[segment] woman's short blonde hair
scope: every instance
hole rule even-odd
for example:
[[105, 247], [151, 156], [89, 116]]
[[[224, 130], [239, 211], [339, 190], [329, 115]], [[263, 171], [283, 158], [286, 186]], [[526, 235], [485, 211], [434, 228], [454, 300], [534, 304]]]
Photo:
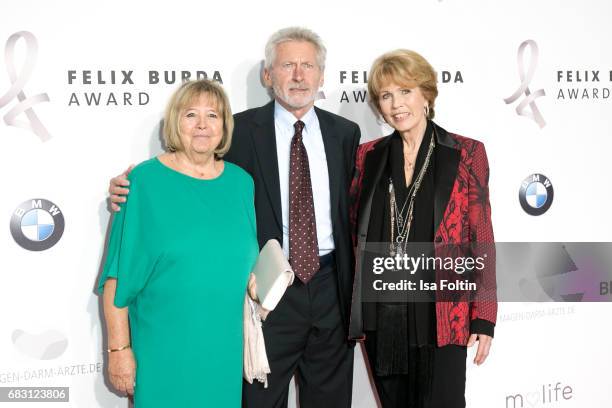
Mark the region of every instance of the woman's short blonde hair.
[[428, 119], [433, 119], [435, 115], [434, 107], [436, 98], [438, 94], [437, 83], [437, 75], [434, 69], [426, 59], [414, 51], [402, 49], [398, 49], [384, 54], [377, 58], [374, 62], [371, 68], [368, 79], [368, 92], [371, 101], [380, 113], [379, 97], [381, 89], [391, 83], [395, 83], [400, 86], [419, 87], [429, 105]]
[[163, 136], [166, 147], [169, 151], [184, 151], [180, 136], [180, 119], [183, 111], [195, 100], [204, 95], [210, 98], [215, 105], [223, 121], [223, 135], [221, 140], [214, 153], [216, 158], [221, 158], [230, 148], [234, 123], [230, 105], [228, 98], [221, 86], [215, 82], [205, 79], [193, 81], [188, 81], [182, 84], [174, 93], [171, 97], [166, 108], [164, 119]]

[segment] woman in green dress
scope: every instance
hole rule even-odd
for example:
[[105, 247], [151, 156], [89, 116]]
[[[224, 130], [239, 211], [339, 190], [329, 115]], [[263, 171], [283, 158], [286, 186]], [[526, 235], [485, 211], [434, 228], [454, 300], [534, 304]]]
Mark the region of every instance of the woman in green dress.
[[222, 160], [231, 143], [233, 121], [227, 97], [220, 86], [209, 80], [185, 82], [171, 98], [165, 114], [164, 137], [168, 152], [139, 164], [130, 172], [130, 195], [113, 220], [106, 261], [98, 289], [103, 293], [104, 313], [108, 330], [108, 376], [115, 389], [134, 396], [135, 408], [168, 407], [239, 407], [241, 403], [242, 367], [242, 316], [244, 296], [250, 271], [258, 254], [254, 208], [254, 190], [252, 178], [239, 167]]

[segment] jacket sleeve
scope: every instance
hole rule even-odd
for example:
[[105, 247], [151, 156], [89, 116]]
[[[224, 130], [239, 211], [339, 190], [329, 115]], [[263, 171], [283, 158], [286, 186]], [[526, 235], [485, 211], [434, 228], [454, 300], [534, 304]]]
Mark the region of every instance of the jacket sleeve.
[[482, 143], [476, 142], [474, 146], [473, 158], [470, 169], [469, 176], [468, 205], [468, 219], [470, 239], [473, 249], [473, 257], [484, 257], [485, 268], [475, 273], [475, 281], [477, 285], [477, 291], [470, 305], [470, 319], [472, 332], [492, 335], [497, 313], [495, 257], [494, 237], [491, 219], [491, 210], [489, 198], [489, 167], [485, 149]]

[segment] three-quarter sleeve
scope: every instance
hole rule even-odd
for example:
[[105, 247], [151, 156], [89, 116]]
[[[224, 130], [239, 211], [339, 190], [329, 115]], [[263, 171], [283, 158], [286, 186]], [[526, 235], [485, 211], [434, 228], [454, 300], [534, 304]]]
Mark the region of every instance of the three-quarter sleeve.
[[121, 205], [121, 211], [115, 213], [109, 238], [107, 255], [99, 282], [98, 289], [100, 295], [103, 291], [105, 282], [110, 278], [115, 278], [117, 282], [114, 304], [118, 307], [125, 307], [130, 305], [144, 288], [154, 268], [155, 258], [151, 249], [151, 232], [147, 230], [147, 217], [149, 213], [147, 207], [151, 205], [148, 201], [140, 180], [134, 173], [135, 168], [130, 176], [130, 191], [126, 202]]

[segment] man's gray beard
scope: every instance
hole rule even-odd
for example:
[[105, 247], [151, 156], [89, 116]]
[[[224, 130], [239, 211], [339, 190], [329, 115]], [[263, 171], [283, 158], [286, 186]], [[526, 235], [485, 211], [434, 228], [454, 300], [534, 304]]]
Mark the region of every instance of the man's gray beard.
[[275, 97], [279, 99], [289, 106], [294, 109], [300, 109], [307, 106], [315, 101], [316, 97], [317, 91], [311, 93], [310, 97], [305, 100], [306, 101], [298, 105], [292, 103], [287, 95], [285, 95], [279, 87], [273, 85], [273, 90]]

